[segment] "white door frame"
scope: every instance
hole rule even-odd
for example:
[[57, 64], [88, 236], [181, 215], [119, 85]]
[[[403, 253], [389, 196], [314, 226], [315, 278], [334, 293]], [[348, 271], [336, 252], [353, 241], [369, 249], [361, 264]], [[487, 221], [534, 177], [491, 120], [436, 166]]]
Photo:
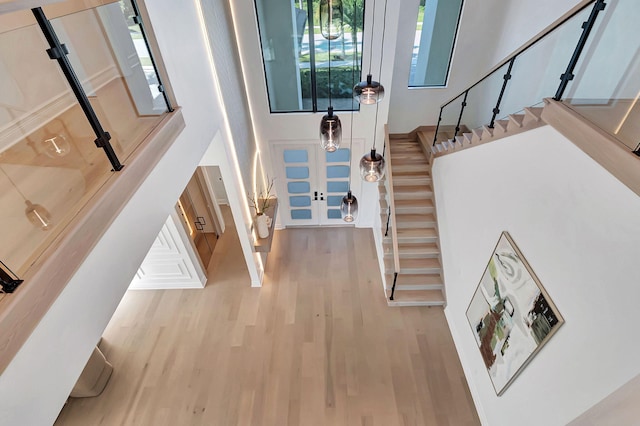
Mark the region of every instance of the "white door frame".
[[[353, 226], [345, 223], [339, 218], [329, 218], [328, 210], [339, 210], [339, 205], [335, 205], [337, 195], [341, 199], [346, 193], [346, 182], [344, 188], [344, 192], [329, 193], [327, 183], [332, 180], [347, 181], [345, 178], [337, 179], [327, 179], [327, 164], [325, 152], [316, 140], [304, 140], [302, 141], [271, 141], [271, 157], [274, 164], [273, 168], [276, 178], [276, 186], [280, 200], [279, 207], [280, 211], [279, 215], [282, 226]], [[307, 207], [311, 212], [311, 219], [293, 219], [290, 212], [290, 195], [288, 191], [288, 181], [285, 170], [285, 166], [304, 166], [309, 165], [309, 175], [308, 180], [310, 184], [309, 192], [298, 194], [302, 197], [307, 196], [311, 198], [311, 205]], [[358, 198], [361, 191], [361, 180], [358, 174], [358, 166], [359, 158], [354, 158], [353, 153], [363, 152], [364, 140], [354, 140], [350, 160], [351, 182], [351, 191]], [[305, 149], [308, 153], [308, 160], [303, 163], [289, 163], [285, 164], [283, 154], [286, 149]], [[328, 197], [332, 197], [332, 206], [328, 205]], [[343, 142], [342, 148], [349, 148], [349, 144]]]

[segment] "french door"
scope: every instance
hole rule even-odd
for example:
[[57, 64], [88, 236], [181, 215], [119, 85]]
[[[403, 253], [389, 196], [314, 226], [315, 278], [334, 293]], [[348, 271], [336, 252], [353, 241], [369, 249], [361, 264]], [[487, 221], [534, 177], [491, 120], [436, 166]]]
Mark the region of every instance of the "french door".
[[[350, 164], [353, 160], [348, 147], [341, 148], [332, 153], [325, 152], [316, 141], [308, 143], [300, 143], [278, 142], [273, 143], [273, 157], [277, 175], [276, 181], [279, 197], [280, 221], [285, 226], [344, 225], [340, 213], [340, 204], [343, 196], [347, 194]], [[360, 180], [358, 174], [352, 181], [352, 192], [358, 197]], [[362, 142], [354, 141], [353, 152], [362, 152]], [[354, 184], [359, 184], [357, 189]]]

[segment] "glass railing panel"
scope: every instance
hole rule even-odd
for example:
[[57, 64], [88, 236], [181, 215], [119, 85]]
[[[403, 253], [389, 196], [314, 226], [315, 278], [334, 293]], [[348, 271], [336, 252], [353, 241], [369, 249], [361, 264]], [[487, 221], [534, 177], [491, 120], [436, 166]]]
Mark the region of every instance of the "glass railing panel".
[[545, 98], [553, 97], [560, 83], [560, 76], [564, 73], [582, 32], [582, 23], [588, 18], [591, 8], [586, 8], [525, 51], [516, 57], [511, 73], [512, 77], [506, 88], [500, 108], [500, 118], [538, 103]]
[[498, 100], [504, 81], [503, 76], [507, 71], [509, 66], [506, 64], [470, 89], [467, 97], [466, 106], [462, 117], [461, 126], [465, 125], [467, 133], [474, 129], [490, 124], [494, 109]]
[[442, 109], [438, 129], [438, 133], [436, 139], [439, 142], [453, 138], [455, 133], [455, 128], [458, 122], [465, 94], [463, 93], [453, 100]]
[[66, 45], [69, 51], [69, 59], [103, 127], [112, 136], [111, 143], [120, 161], [126, 164], [125, 160], [146, 136], [159, 124], [167, 110], [162, 94], [158, 91], [158, 81], [152, 66], [149, 53], [137, 27], [126, 13], [125, 3], [118, 2], [60, 17], [51, 21], [60, 41]]
[[640, 106], [638, 102], [640, 91], [640, 29], [640, 8], [635, 0], [621, 0], [614, 2], [608, 2], [605, 9], [598, 18], [576, 68], [574, 81], [570, 82], [565, 92], [563, 101], [578, 113], [614, 136], [630, 148], [634, 150], [640, 141]]
[[45, 51], [48, 47], [38, 26], [34, 24], [0, 34], [0, 207], [0, 233], [3, 243], [0, 247], [0, 259], [19, 276], [23, 275], [79, 210], [111, 174], [111, 166], [103, 152], [94, 145], [95, 136], [56, 62], [50, 59]]

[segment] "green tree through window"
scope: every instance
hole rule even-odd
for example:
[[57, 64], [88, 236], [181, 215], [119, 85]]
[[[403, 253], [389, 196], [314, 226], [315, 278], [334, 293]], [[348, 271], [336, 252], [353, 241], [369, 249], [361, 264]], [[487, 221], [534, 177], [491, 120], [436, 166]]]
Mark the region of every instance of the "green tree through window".
[[[361, 79], [362, 42], [364, 18], [364, 0], [343, 0], [344, 20], [343, 36], [330, 42], [322, 37], [319, 26], [319, 10], [320, 0], [255, 0], [261, 41], [267, 88], [271, 112], [326, 111], [330, 92], [334, 110], [351, 110], [352, 86]], [[331, 82], [329, 82], [329, 63], [331, 63]], [[358, 108], [359, 104], [355, 103], [354, 108]]]

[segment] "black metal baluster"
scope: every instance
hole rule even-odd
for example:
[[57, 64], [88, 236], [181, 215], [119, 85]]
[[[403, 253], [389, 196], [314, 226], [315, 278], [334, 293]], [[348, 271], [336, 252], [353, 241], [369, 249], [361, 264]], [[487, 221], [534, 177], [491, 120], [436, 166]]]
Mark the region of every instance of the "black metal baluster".
[[504, 79], [502, 87], [494, 109], [492, 110], [493, 114], [489, 125], [487, 126], [490, 128], [494, 128], [495, 120], [497, 116], [500, 112], [500, 107], [502, 99], [508, 83], [512, 76], [511, 73], [512, 69], [516, 56], [514, 56], [510, 61], [506, 74], [504, 74], [503, 79]]
[[23, 280], [19, 279], [16, 274], [7, 267], [7, 265], [0, 261], [0, 283], [1, 291], [5, 293], [13, 293], [22, 282], [23, 284]]
[[84, 113], [96, 136], [95, 145], [104, 150], [112, 166], [114, 171], [119, 171], [124, 167], [119, 161], [115, 152], [110, 143], [111, 136], [103, 129], [77, 76], [67, 56], [68, 51], [65, 45], [61, 44], [50, 22], [46, 17], [42, 9], [40, 7], [32, 9], [32, 12], [50, 46], [47, 52], [50, 58], [57, 61], [62, 70]]
[[389, 205], [388, 210], [388, 214], [386, 226], [385, 237], [388, 236], [389, 227], [391, 212], [391, 208]]
[[466, 90], [464, 93], [464, 97], [461, 106], [459, 117], [455, 128], [454, 138], [454, 140], [460, 130], [460, 126], [465, 107], [466, 107], [467, 103], [467, 98], [469, 91], [470, 90]]
[[561, 82], [553, 99], [557, 101], [561, 100], [564, 92], [569, 82], [575, 77], [573, 73], [591, 31], [600, 12], [605, 9], [606, 5], [605, 0], [597, 0], [593, 7], [589, 17], [587, 21], [583, 22], [582, 26], [583, 30], [577, 45], [570, 60], [566, 70], [560, 77]]
[[392, 301], [394, 300], [394, 296], [396, 285], [398, 273], [396, 271], [394, 274], [394, 279], [391, 292], [390, 299]]

